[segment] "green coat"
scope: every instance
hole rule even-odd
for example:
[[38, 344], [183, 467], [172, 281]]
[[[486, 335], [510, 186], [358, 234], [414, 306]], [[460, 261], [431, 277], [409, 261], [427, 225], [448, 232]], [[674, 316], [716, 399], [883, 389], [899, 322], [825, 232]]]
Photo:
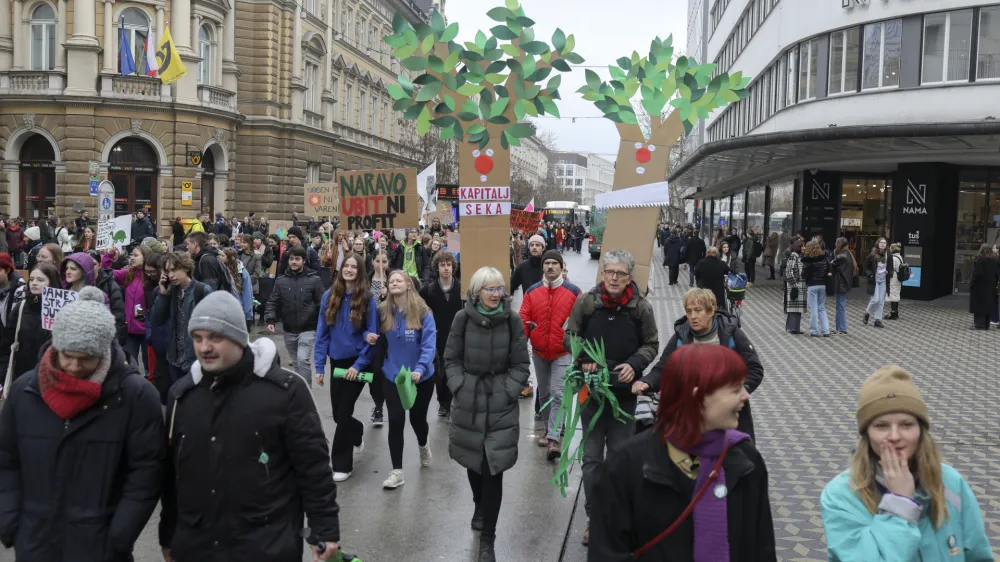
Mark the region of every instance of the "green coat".
[[482, 471], [484, 450], [491, 474], [496, 475], [512, 467], [517, 462], [519, 433], [519, 413], [518, 400], [522, 387], [529, 378], [529, 358], [527, 342], [521, 319], [516, 312], [511, 311], [509, 298], [503, 299], [503, 313], [489, 318], [478, 312], [471, 301], [467, 301], [463, 310], [458, 312], [451, 327], [444, 354], [444, 362], [447, 385], [453, 394], [449, 455], [465, 468], [478, 472]]

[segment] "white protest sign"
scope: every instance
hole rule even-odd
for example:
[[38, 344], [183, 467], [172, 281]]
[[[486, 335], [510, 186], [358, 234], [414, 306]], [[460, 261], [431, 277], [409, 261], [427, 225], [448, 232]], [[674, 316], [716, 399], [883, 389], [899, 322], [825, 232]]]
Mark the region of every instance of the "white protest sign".
[[131, 242], [130, 236], [132, 219], [132, 215], [123, 215], [108, 221], [100, 221], [98, 227], [96, 249], [101, 250], [109, 249], [113, 246], [120, 251]]
[[50, 287], [43, 287], [41, 316], [43, 329], [51, 331], [53, 323], [57, 314], [63, 307], [79, 299], [79, 293], [65, 289], [54, 288]]

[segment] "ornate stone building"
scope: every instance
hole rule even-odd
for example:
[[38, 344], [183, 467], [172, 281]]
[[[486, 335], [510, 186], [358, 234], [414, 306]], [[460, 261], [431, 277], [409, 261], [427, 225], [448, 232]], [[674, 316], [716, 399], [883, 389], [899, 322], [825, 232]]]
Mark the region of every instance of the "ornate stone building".
[[[89, 194], [89, 162], [97, 162], [100, 178], [115, 183], [118, 215], [148, 206], [165, 233], [169, 219], [218, 212], [243, 216], [252, 211], [272, 219], [284, 219], [303, 206], [302, 184], [333, 179], [337, 170], [419, 165], [384, 87], [400, 69], [380, 38], [390, 32], [392, 13], [399, 11], [412, 22], [427, 21], [427, 2], [401, 0], [231, 0], [0, 0], [0, 212], [27, 218], [43, 217], [51, 211], [67, 216], [77, 204], [96, 212], [96, 198]], [[143, 75], [122, 76], [119, 67], [123, 32], [142, 74], [146, 36], [151, 33], [157, 46], [167, 25], [189, 74], [170, 86]], [[181, 205], [181, 183], [193, 181], [193, 205]], [[191, 153], [203, 155], [198, 164]]]

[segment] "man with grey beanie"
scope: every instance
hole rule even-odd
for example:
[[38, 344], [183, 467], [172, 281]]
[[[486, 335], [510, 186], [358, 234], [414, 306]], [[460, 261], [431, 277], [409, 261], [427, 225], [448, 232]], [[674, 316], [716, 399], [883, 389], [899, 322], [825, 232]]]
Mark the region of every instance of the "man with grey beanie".
[[311, 392], [302, 377], [281, 367], [276, 346], [268, 337], [250, 342], [241, 303], [227, 291], [210, 292], [193, 310], [188, 323], [197, 359], [188, 373], [170, 388], [167, 406], [167, 455], [159, 537], [165, 560], [178, 562], [238, 560], [281, 561], [302, 560], [304, 517], [308, 517], [313, 536], [325, 544], [325, 550], [312, 552], [320, 561], [336, 558], [339, 539], [339, 510], [325, 436]]
[[37, 369], [17, 378], [0, 413], [0, 543], [16, 550], [17, 559], [53, 562], [131, 562], [133, 546], [150, 517], [160, 496], [164, 451], [164, 425], [157, 390], [126, 363], [125, 354], [116, 342], [116, 321], [105, 304], [104, 292], [95, 287], [82, 288], [77, 299], [56, 312], [50, 346], [43, 350]]

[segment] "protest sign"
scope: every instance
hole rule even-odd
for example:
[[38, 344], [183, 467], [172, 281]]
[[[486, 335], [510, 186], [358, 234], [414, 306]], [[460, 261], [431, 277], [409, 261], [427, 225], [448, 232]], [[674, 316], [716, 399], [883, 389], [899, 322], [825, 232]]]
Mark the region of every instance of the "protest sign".
[[441, 201], [437, 202], [437, 210], [428, 215], [428, 220], [432, 221], [433, 219], [437, 218], [440, 222], [442, 226], [451, 226], [454, 222], [454, 216], [451, 202]]
[[537, 233], [539, 223], [542, 219], [544, 213], [538, 212], [532, 212], [523, 210], [511, 209], [510, 228], [526, 234], [533, 234]]
[[459, 217], [480, 216], [487, 216], [510, 215], [511, 211], [511, 204], [509, 201], [501, 202], [475, 201], [461, 201], [459, 209]]
[[332, 183], [310, 184], [306, 184], [304, 196], [305, 206], [305, 215], [315, 217], [327, 217], [331, 219], [341, 214], [340, 205], [340, 199], [336, 183]]
[[285, 239], [287, 236], [287, 230], [293, 226], [293, 221], [284, 221], [277, 220], [273, 221], [270, 221], [271, 232], [276, 235], [277, 235], [279, 239]]
[[112, 220], [99, 221], [98, 226], [96, 249], [101, 250], [105, 250], [109, 249], [113, 246], [120, 251], [131, 242], [131, 231], [132, 215], [123, 215], [116, 217]]
[[53, 323], [57, 314], [63, 307], [79, 299], [79, 293], [65, 289], [49, 287], [43, 287], [41, 316], [43, 329], [51, 331]]
[[456, 255], [460, 253], [460, 233], [456, 232], [451, 232], [447, 234], [446, 243], [446, 247], [448, 251]]
[[417, 169], [389, 169], [387, 170], [367, 170], [342, 172], [338, 177], [341, 217], [340, 228], [348, 230], [369, 230], [393, 228], [417, 228], [423, 210], [417, 196]]

